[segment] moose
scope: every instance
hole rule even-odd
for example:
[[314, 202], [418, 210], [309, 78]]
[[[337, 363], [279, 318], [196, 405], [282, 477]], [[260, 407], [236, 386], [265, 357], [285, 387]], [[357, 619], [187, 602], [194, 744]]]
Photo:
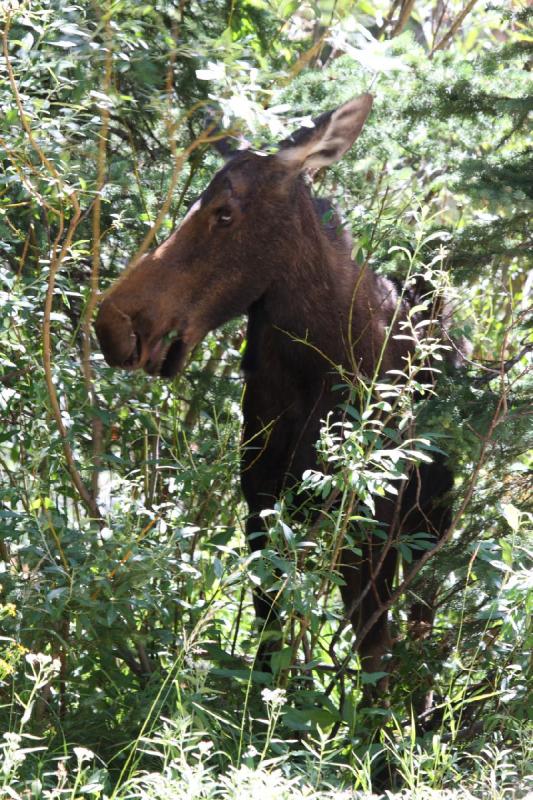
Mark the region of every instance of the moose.
[[[298, 485], [306, 471], [318, 468], [317, 442], [323, 421], [340, 406], [336, 366], [363, 379], [403, 369], [414, 344], [398, 335], [414, 301], [394, 283], [351, 260], [351, 244], [334, 219], [324, 222], [324, 211], [334, 211], [328, 200], [313, 198], [306, 175], [339, 160], [358, 137], [374, 103], [371, 94], [363, 94], [318, 117], [312, 126], [299, 129], [272, 154], [242, 148], [233, 152], [169, 238], [129, 267], [103, 297], [94, 326], [108, 365], [129, 370], [141, 368], [150, 375], [172, 378], [183, 369], [189, 352], [211, 331], [241, 315], [247, 315], [246, 350], [241, 364], [244, 377], [241, 485], [249, 510], [245, 530], [252, 550], [266, 548], [267, 530], [260, 512], [276, 503], [286, 489]], [[371, 617], [376, 619], [360, 642], [359, 653], [367, 671], [379, 671], [383, 656], [391, 647], [386, 602], [390, 598], [398, 559], [398, 547], [391, 546], [383, 557], [383, 541], [366, 532], [361, 549], [345, 546], [337, 565], [342, 577], [341, 595], [356, 634]], [[412, 469], [398, 501], [385, 497], [375, 497], [375, 518], [392, 543], [415, 531], [425, 531], [437, 541], [450, 526], [451, 514], [447, 497], [454, 477], [441, 457]], [[271, 594], [254, 589], [254, 607], [259, 621], [275, 623], [276, 612]]]

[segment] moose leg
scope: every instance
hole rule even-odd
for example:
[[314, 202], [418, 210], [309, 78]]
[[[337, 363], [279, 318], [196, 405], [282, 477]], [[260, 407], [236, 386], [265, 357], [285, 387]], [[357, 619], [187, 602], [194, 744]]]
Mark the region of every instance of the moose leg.
[[[362, 630], [366, 623], [389, 597], [388, 585], [394, 574], [396, 562], [396, 553], [390, 553], [384, 560], [379, 576], [372, 576], [370, 565], [367, 557], [358, 556], [351, 550], [345, 549], [342, 554], [341, 571], [344, 581], [341, 591], [343, 601], [356, 635]], [[365, 672], [377, 672], [382, 670], [382, 657], [390, 648], [390, 637], [388, 629], [387, 613], [385, 610], [376, 620], [359, 644], [359, 651]], [[383, 579], [385, 571], [389, 580]], [[364, 598], [361, 593], [365, 592]]]
[[[371, 619], [375, 618], [359, 643], [358, 648], [363, 669], [368, 673], [384, 672], [383, 655], [391, 650], [391, 639], [388, 626], [388, 612], [386, 608], [379, 613], [390, 597], [397, 563], [397, 549], [391, 546], [384, 550], [382, 541], [372, 536], [371, 528], [367, 535], [367, 540], [362, 546], [362, 554], [358, 555], [353, 550], [345, 548], [342, 554], [341, 570], [345, 583], [341, 588], [342, 597], [356, 635], [360, 635]], [[377, 510], [380, 519], [392, 517], [393, 506], [379, 501]], [[380, 678], [376, 685], [377, 693], [383, 695], [387, 688], [387, 678]], [[369, 685], [369, 694], [374, 695], [374, 688]], [[382, 523], [383, 528], [387, 529], [387, 525]]]
[[[427, 539], [434, 539], [435, 543], [444, 536], [450, 527], [452, 516], [451, 507], [447, 497], [453, 486], [453, 474], [442, 457], [429, 464], [421, 464], [410, 478], [402, 503], [401, 534], [406, 537], [411, 537], [417, 533], [425, 533]], [[436, 608], [436, 600], [439, 586], [438, 575], [431, 575], [430, 566], [425, 579], [414, 591], [416, 599], [410, 605], [409, 613], [408, 636], [414, 647], [423, 648], [424, 642], [432, 637]], [[412, 702], [417, 715], [427, 711], [433, 704], [433, 677], [429, 671], [425, 674], [421, 673], [418, 687], [414, 689]], [[411, 545], [412, 565], [420, 558], [424, 551]], [[422, 664], [426, 659], [417, 659]]]
[[[410, 537], [418, 533], [426, 533], [426, 539], [434, 539], [436, 543], [447, 531], [451, 523], [451, 507], [446, 497], [453, 487], [453, 474], [442, 457], [429, 464], [423, 463], [412, 474], [402, 500], [401, 518], [400, 523], [401, 536]], [[410, 636], [415, 639], [427, 638], [431, 633], [435, 613], [434, 604], [437, 588], [434, 581], [428, 583], [421, 591], [419, 598], [410, 607]], [[411, 547], [413, 563], [422, 555], [423, 551], [414, 543]]]
[[[259, 513], [264, 509], [273, 507], [279, 494], [279, 482], [277, 478], [278, 471], [274, 469], [264, 454], [263, 458], [254, 463], [244, 464], [241, 476], [241, 484], [249, 509], [249, 514], [246, 524], [246, 535], [251, 552], [256, 552], [265, 548], [268, 542], [267, 525]], [[254, 606], [261, 641], [256, 660], [257, 668], [269, 670], [269, 654], [279, 649], [280, 635], [279, 617], [275, 607], [275, 593], [269, 592], [267, 587], [253, 585], [252, 589]], [[245, 451], [244, 463], [250, 455]]]
[[[253, 599], [256, 617], [260, 625], [266, 628], [274, 626], [275, 629], [278, 618], [272, 594], [261, 587], [254, 587], [253, 592]], [[252, 552], [264, 549], [268, 540], [266, 533], [264, 531], [265, 526], [262, 518], [257, 514], [251, 514], [248, 519], [246, 525], [246, 533], [249, 546]]]

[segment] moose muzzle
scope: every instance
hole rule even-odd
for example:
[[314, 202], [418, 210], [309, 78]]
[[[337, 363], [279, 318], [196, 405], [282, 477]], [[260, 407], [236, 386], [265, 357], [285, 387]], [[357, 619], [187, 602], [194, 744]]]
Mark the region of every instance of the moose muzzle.
[[110, 366], [128, 369], [134, 369], [139, 363], [141, 356], [141, 343], [139, 335], [135, 331], [131, 319], [128, 315], [115, 305], [111, 298], [103, 300], [95, 321], [96, 334], [106, 361]]

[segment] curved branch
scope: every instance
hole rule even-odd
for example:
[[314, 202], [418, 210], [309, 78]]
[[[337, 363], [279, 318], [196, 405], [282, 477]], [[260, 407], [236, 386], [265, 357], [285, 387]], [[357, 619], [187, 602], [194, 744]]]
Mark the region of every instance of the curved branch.
[[[23, 108], [22, 102], [9, 56], [8, 41], [11, 19], [9, 13], [2, 36], [4, 56], [10, 84], [17, 108], [21, 124], [31, 146], [38, 156], [41, 163], [73, 208], [73, 214], [65, 234], [65, 210], [60, 206], [58, 231], [54, 240], [51, 244], [50, 257], [50, 271], [45, 302], [42, 334], [43, 362], [47, 391], [52, 411], [60, 436], [69, 475], [82, 501], [95, 519], [102, 519], [94, 497], [85, 484], [76, 465], [72, 449], [68, 440], [68, 434], [64, 423], [52, 374], [51, 343], [51, 317], [56, 275], [70, 247], [81, 217], [81, 211], [76, 191], [66, 187], [61, 177], [36, 140]], [[61, 240], [63, 245], [59, 250]]]

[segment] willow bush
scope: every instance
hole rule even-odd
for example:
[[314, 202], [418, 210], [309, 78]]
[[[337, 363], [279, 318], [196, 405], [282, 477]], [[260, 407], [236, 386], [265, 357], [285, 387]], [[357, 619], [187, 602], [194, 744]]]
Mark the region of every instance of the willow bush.
[[[71, 746], [78, 746], [77, 791], [88, 747], [110, 768], [93, 771], [94, 795], [127, 776], [148, 795], [171, 773], [173, 748], [202, 764], [201, 736], [214, 741], [209, 770], [252, 768], [270, 757], [306, 774], [329, 753], [313, 781], [370, 789], [373, 779], [392, 786], [413, 785], [415, 772], [435, 790], [490, 765], [503, 794], [525, 771], [527, 696], [530, 471], [528, 278], [532, 179], [527, 119], [531, 106], [529, 10], [496, 5], [423, 4], [242, 2], [63, 3], [41, 0], [31, 3], [4, 2], [0, 134], [1, 322], [0, 437], [1, 713], [5, 760], [4, 783], [13, 792], [64, 786], [50, 765]], [[401, 282], [418, 275], [433, 293], [444, 291], [454, 304], [453, 339], [470, 341], [464, 365], [420, 398], [415, 370], [410, 393], [392, 399], [390, 426], [378, 431], [372, 394], [352, 400], [343, 431], [325, 425], [319, 448], [330, 472], [304, 476], [326, 521], [306, 528], [291, 520], [291, 496], [266, 513], [273, 545], [259, 557], [250, 557], [243, 533], [244, 509], [239, 489], [240, 361], [246, 338], [242, 319], [208, 336], [193, 354], [185, 372], [171, 384], [106, 368], [90, 327], [97, 299], [133, 256], [165, 238], [220, 164], [209, 143], [215, 122], [261, 147], [272, 146], [303, 120], [369, 88], [375, 96], [375, 107], [359, 142], [340, 164], [315, 177], [315, 191], [337, 202], [357, 261]], [[333, 558], [335, 537], [388, 486], [397, 484], [406, 459], [417, 462], [444, 451], [456, 471], [453, 533], [442, 548], [423, 535], [401, 543], [400, 595], [391, 609], [394, 638], [388, 701], [368, 706], [364, 687], [380, 678], [361, 672], [341, 607]], [[278, 586], [284, 638], [269, 675], [254, 667], [257, 647], [250, 584]], [[417, 600], [433, 606], [437, 616], [429, 635], [413, 636], [408, 607]], [[409, 427], [414, 436], [410, 455], [400, 439], [398, 459], [391, 456], [390, 437]], [[426, 560], [422, 571], [405, 582], [415, 554]], [[150, 779], [130, 777], [137, 764], [152, 770]]]

